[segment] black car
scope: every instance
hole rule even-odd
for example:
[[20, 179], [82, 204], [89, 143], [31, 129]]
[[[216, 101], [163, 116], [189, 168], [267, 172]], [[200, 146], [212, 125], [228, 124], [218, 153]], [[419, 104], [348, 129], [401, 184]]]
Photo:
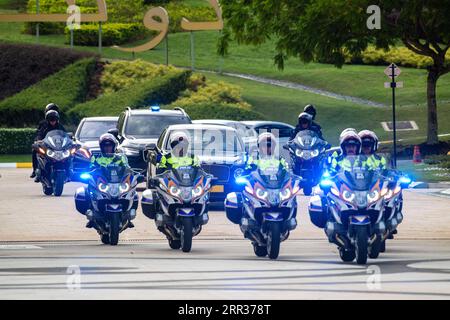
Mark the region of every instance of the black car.
[[170, 148], [169, 143], [171, 135], [175, 132], [184, 131], [190, 138], [190, 148], [189, 152], [198, 156], [202, 167], [205, 172], [214, 176], [210, 197], [210, 202], [223, 202], [227, 194], [236, 190], [235, 177], [243, 173], [246, 165], [247, 157], [244, 144], [242, 140], [235, 129], [220, 125], [190, 124], [192, 125], [173, 125], [169, 127], [163, 132], [155, 145], [148, 146], [148, 188], [152, 187], [150, 178], [155, 176], [157, 173], [156, 167], [158, 156], [170, 152]]
[[162, 110], [158, 107], [152, 107], [149, 109], [138, 109], [134, 110], [127, 108], [119, 117], [116, 135], [120, 144], [118, 150], [122, 152], [127, 156], [129, 164], [132, 168], [143, 170], [144, 175], [147, 168], [147, 163], [144, 157], [144, 151], [147, 145], [156, 143], [164, 129], [171, 125], [178, 124], [190, 124], [192, 121], [186, 112], [180, 108], [176, 108], [173, 110]]
[[74, 175], [71, 179], [77, 181], [80, 174], [89, 170], [89, 162], [91, 155], [96, 155], [100, 154], [100, 150], [98, 142], [100, 136], [117, 127], [117, 123], [118, 117], [91, 117], [82, 119], [76, 131], [74, 138], [77, 144], [81, 145], [81, 147], [76, 153], [73, 162]]

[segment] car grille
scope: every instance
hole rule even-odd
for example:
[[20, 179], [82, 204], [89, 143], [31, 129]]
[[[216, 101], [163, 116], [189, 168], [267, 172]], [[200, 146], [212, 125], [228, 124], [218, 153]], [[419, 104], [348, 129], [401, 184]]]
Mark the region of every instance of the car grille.
[[213, 175], [217, 180], [218, 178], [218, 182], [228, 182], [230, 178], [230, 168], [226, 166], [220, 165], [202, 165], [203, 170], [207, 173]]

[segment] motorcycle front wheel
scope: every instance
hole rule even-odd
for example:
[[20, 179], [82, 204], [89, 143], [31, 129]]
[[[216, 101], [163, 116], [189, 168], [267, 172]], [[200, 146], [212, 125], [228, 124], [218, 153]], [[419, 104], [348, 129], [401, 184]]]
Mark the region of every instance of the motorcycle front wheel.
[[368, 253], [368, 239], [367, 226], [355, 226], [355, 242], [356, 260], [357, 264], [365, 264], [367, 263]]
[[115, 213], [113, 214], [112, 214], [110, 219], [109, 238], [109, 244], [114, 246], [118, 244], [119, 239], [119, 235], [120, 229], [119, 231], [120, 226], [120, 222], [121, 214], [119, 213]]
[[381, 239], [378, 235], [376, 239], [369, 248], [369, 258], [374, 259], [378, 258], [380, 251], [381, 253], [382, 243]]
[[280, 223], [276, 222], [270, 222], [268, 225], [268, 232], [267, 247], [268, 255], [270, 259], [277, 259], [279, 255], [281, 239], [281, 236]]
[[193, 229], [193, 219], [189, 217], [190, 218], [184, 218], [182, 219], [182, 223], [180, 235], [181, 243], [181, 248], [183, 252], [190, 252], [192, 247]]
[[57, 172], [55, 177], [54, 184], [54, 195], [58, 197], [62, 195], [64, 187], [65, 179], [66, 179], [65, 174], [65, 172]]
[[48, 196], [52, 195], [53, 193], [53, 187], [46, 187], [44, 184], [43, 186], [43, 193]]

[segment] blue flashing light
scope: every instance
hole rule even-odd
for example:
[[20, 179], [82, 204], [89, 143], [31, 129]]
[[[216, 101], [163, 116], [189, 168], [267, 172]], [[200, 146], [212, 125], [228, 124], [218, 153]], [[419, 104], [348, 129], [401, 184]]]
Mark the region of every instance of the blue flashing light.
[[151, 106], [151, 111], [155, 112], [159, 112], [161, 110], [160, 106], [154, 105], [156, 106]]
[[238, 177], [237, 177], [235, 181], [236, 181], [236, 183], [241, 185], [246, 184], [247, 184], [248, 180], [245, 178], [241, 176], [240, 176]]
[[408, 185], [412, 182], [411, 178], [410, 178], [407, 176], [402, 176], [399, 180], [400, 183], [403, 184]]
[[322, 176], [324, 178], [329, 178], [330, 177], [330, 173], [327, 171], [325, 171]]
[[89, 180], [91, 177], [92, 176], [88, 173], [83, 173], [80, 175], [80, 179], [85, 180]]
[[320, 181], [320, 186], [323, 188], [328, 188], [332, 186], [333, 185], [333, 181], [331, 179], [325, 178]]

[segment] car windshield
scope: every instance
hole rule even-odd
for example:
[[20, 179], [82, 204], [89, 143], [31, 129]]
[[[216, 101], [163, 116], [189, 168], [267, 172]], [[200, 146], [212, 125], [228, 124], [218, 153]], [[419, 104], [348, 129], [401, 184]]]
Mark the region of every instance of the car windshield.
[[218, 156], [226, 154], [231, 154], [235, 155], [244, 152], [244, 148], [235, 130], [207, 129], [189, 129], [187, 130], [173, 130], [169, 133], [169, 137], [166, 141], [165, 149], [170, 150], [169, 142], [173, 133], [182, 131], [188, 136], [190, 141], [189, 152], [190, 154], [201, 155]]
[[139, 139], [146, 139], [153, 138], [155, 139], [159, 137], [166, 127], [177, 124], [186, 124], [191, 123], [187, 117], [175, 116], [166, 116], [150, 114], [148, 115], [133, 115], [128, 119], [125, 130], [125, 135], [128, 137], [133, 137]]
[[275, 135], [276, 137], [281, 138], [288, 138], [291, 136], [292, 132], [293, 129], [287, 126], [269, 126], [266, 125], [258, 127], [257, 126], [256, 130], [258, 134], [259, 135], [266, 132], [269, 132]]
[[98, 140], [101, 135], [108, 132], [108, 130], [116, 128], [117, 122], [115, 121], [85, 121], [80, 129], [79, 135], [78, 139], [83, 142], [90, 141]]

